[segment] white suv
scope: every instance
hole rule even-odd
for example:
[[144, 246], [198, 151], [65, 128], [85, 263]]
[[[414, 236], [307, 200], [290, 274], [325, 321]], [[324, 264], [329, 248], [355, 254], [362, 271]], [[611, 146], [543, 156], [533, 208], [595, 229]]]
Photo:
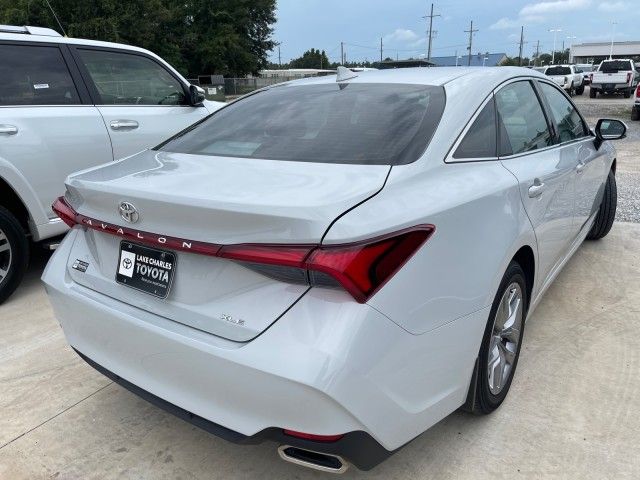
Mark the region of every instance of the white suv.
[[64, 192], [64, 180], [70, 173], [127, 156], [156, 145], [166, 138], [208, 115], [222, 104], [205, 100], [201, 89], [192, 85], [167, 63], [151, 52], [131, 46], [63, 37], [53, 30], [35, 27], [0, 26], [0, 173], [0, 303], [6, 299], [18, 286], [28, 262], [29, 236], [35, 243], [64, 233], [68, 227], [51, 211], [52, 202]]

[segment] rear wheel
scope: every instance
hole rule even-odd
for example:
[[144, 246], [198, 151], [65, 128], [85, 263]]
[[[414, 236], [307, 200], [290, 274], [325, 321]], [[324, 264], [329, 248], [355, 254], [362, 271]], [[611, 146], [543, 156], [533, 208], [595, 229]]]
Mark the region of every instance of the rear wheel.
[[590, 98], [596, 98], [597, 92], [597, 90], [593, 88], [590, 88], [590, 95], [589, 93]]
[[477, 373], [474, 377], [476, 383], [474, 389], [475, 393], [472, 409], [474, 413], [487, 414], [498, 408], [504, 400], [511, 385], [518, 361], [523, 335], [524, 325], [528, 303], [525, 275], [518, 262], [511, 262], [504, 276], [492, 305], [479, 356]]
[[576, 89], [575, 93], [578, 95], [582, 95], [584, 93], [585, 87], [586, 86], [582, 85]]
[[20, 224], [10, 212], [4, 208], [0, 206], [0, 304], [4, 302], [15, 290], [21, 281], [27, 268], [29, 251], [27, 239]]
[[617, 187], [614, 172], [610, 171], [606, 181], [604, 195], [593, 225], [587, 236], [587, 239], [594, 240], [602, 238], [608, 234], [614, 221], [617, 204]]
[[632, 93], [632, 89], [630, 88], [626, 89], [625, 89], [623, 93], [624, 94], [624, 98], [630, 98]]
[[636, 106], [632, 107], [631, 118], [632, 121], [636, 121], [640, 120], [640, 107]]

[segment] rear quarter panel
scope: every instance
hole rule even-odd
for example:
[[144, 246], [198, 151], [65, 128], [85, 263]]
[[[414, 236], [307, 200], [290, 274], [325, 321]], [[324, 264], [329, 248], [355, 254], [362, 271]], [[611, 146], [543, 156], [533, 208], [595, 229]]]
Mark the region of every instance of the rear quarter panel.
[[508, 264], [520, 247], [528, 244], [536, 252], [535, 239], [531, 225], [523, 207], [515, 177], [496, 161], [449, 164], [432, 162], [430, 167], [420, 163], [393, 168], [386, 186], [380, 194], [342, 217], [332, 227], [325, 238], [325, 243], [335, 243], [369, 237], [420, 224], [434, 224], [437, 230], [428, 241], [382, 289], [370, 299], [369, 304], [411, 333], [422, 334], [491, 304], [499, 283]]

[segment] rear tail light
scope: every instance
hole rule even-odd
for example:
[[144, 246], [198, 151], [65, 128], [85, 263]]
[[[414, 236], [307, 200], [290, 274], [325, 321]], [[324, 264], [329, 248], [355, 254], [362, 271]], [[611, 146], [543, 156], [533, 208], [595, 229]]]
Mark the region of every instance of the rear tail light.
[[636, 99], [640, 99], [640, 82], [637, 87], [635, 95], [636, 95]]
[[343, 287], [358, 303], [364, 303], [392, 278], [432, 235], [435, 230], [433, 225], [420, 225], [371, 239], [347, 244], [326, 245], [252, 244], [218, 245], [164, 236], [147, 232], [142, 232], [108, 224], [80, 215], [61, 196], [53, 205], [53, 210], [70, 227], [79, 224], [89, 228], [120, 236], [138, 242], [238, 261], [257, 272], [284, 282], [304, 284], [321, 287]]

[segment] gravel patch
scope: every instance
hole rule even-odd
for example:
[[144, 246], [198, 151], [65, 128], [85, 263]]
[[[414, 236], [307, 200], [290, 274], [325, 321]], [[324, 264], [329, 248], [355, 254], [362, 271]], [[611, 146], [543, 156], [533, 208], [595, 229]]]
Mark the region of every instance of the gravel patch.
[[616, 176], [618, 191], [618, 200], [617, 209], [615, 221], [626, 222], [640, 223], [640, 173], [621, 171], [617, 171]]

